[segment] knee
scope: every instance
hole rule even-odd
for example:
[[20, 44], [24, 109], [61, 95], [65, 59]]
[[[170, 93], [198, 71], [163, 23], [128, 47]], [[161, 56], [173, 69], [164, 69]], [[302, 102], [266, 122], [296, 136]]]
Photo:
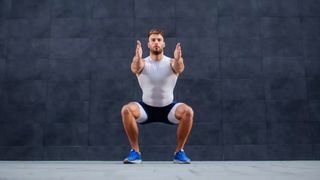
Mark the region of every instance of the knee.
[[193, 109], [189, 106], [186, 105], [185, 109], [185, 113], [184, 114], [186, 118], [187, 119], [188, 119], [192, 120], [194, 115], [194, 113]]
[[131, 115], [131, 113], [130, 109], [128, 105], [124, 105], [121, 110], [121, 115], [124, 117]]

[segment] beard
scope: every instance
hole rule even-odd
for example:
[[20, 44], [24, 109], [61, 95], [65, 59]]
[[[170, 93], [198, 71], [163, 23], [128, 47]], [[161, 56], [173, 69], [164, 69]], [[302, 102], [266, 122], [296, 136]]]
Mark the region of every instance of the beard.
[[151, 53], [155, 55], [158, 55], [162, 53], [163, 51], [164, 50], [159, 48], [159, 50], [151, 50]]

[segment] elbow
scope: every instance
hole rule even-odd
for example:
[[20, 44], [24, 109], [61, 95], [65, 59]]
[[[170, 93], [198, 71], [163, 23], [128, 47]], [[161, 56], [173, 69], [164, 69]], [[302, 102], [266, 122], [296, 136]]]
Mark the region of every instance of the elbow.
[[137, 68], [135, 68], [135, 67], [132, 63], [131, 66], [131, 70], [133, 74], [136, 74], [137, 72]]
[[131, 66], [131, 70], [133, 74], [140, 74], [141, 73], [143, 68], [132, 65]]
[[184, 65], [183, 65], [179, 68], [178, 72], [179, 74], [183, 72], [184, 70]]
[[184, 68], [185, 67], [180, 67], [182, 68], [174, 68], [173, 70], [175, 74], [179, 74], [183, 72]]
[[131, 68], [132, 73], [134, 74], [138, 74], [138, 70], [133, 68]]

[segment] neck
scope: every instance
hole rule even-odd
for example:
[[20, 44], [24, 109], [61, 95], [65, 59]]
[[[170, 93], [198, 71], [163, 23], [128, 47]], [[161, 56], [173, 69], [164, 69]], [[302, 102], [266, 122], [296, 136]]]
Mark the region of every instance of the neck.
[[155, 61], [158, 61], [162, 60], [164, 56], [163, 51], [162, 53], [157, 55], [153, 54], [150, 52], [150, 58]]

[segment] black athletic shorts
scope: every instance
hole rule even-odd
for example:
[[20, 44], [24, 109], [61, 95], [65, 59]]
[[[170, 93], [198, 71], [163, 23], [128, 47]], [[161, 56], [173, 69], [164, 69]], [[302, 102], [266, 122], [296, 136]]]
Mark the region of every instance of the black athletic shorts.
[[[175, 117], [175, 110], [176, 108], [180, 103], [175, 102], [175, 101], [168, 105], [163, 107], [155, 107], [148, 105], [141, 101], [137, 103], [141, 106], [140, 109], [140, 116], [137, 121], [140, 124], [146, 124], [155, 122], [159, 122], [169, 124], [178, 124], [179, 122]], [[143, 108], [144, 112], [141, 112], [141, 108], [142, 107]]]

